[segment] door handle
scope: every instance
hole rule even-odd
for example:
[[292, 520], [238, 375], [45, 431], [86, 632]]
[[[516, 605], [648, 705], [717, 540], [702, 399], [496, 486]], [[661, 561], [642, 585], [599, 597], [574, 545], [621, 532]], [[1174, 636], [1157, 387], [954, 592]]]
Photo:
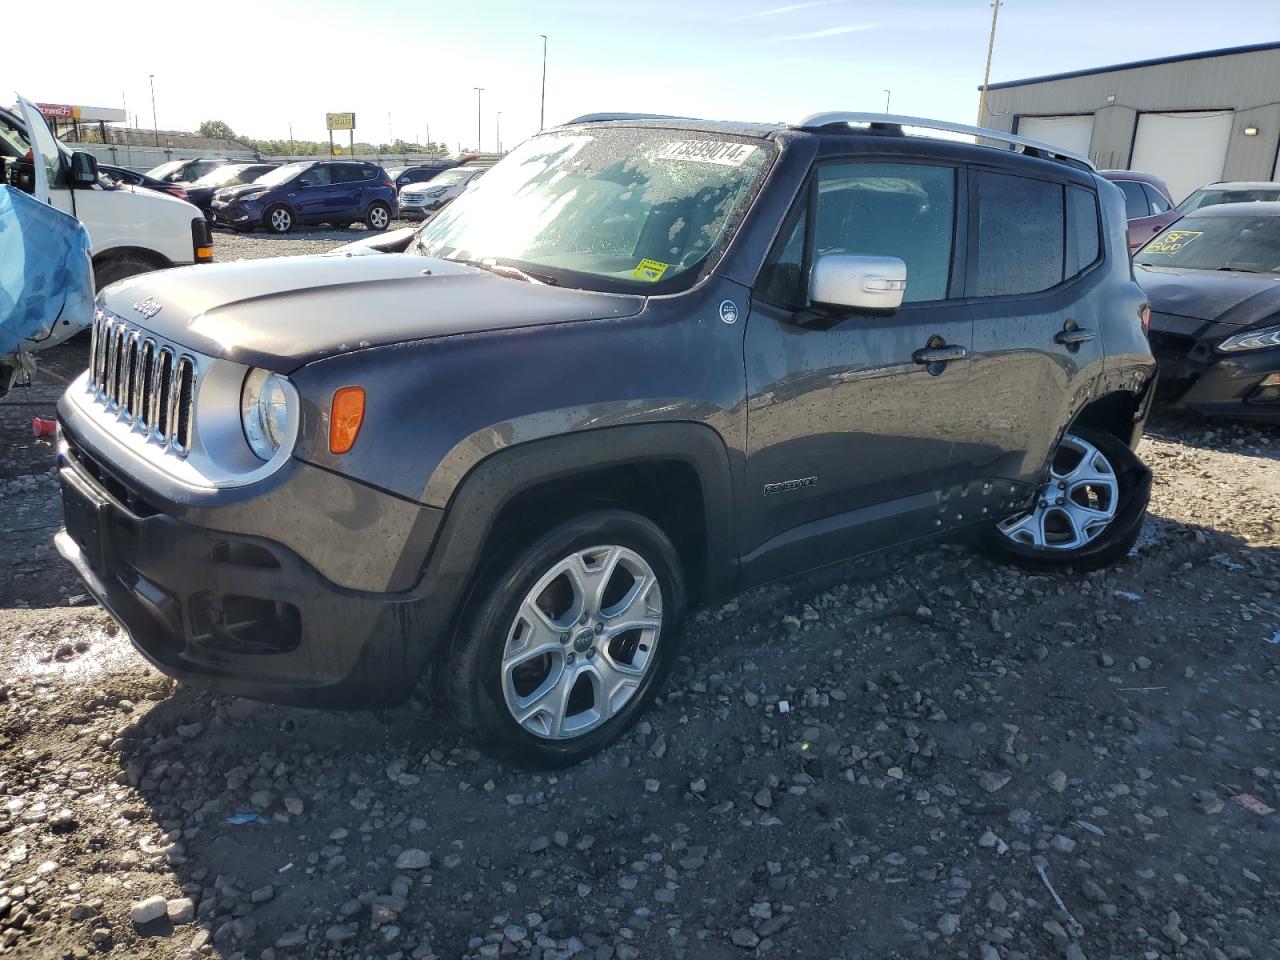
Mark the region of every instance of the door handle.
[[967, 356], [967, 349], [961, 345], [942, 344], [918, 349], [912, 355], [912, 359], [915, 363], [923, 365], [942, 364], [962, 359]]
[[1095, 338], [1095, 334], [1090, 330], [1071, 327], [1063, 329], [1055, 334], [1053, 338], [1055, 343], [1074, 348]]

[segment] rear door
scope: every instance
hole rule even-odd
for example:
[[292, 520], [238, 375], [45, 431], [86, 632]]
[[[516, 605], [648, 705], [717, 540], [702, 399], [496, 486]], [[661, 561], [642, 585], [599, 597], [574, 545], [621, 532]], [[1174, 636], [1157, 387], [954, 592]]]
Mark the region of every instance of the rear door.
[[972, 383], [965, 402], [966, 413], [955, 451], [955, 468], [971, 489], [991, 497], [1025, 493], [1021, 485], [1035, 485], [1059, 431], [1088, 398], [1091, 385], [1102, 372], [1104, 354], [1096, 299], [1087, 292], [1103, 279], [1100, 217], [1096, 190], [1064, 174], [1063, 179], [1031, 177], [992, 170], [975, 170], [971, 176], [968, 301], [974, 321]]
[[353, 163], [333, 164], [329, 211], [334, 214], [345, 216], [357, 216], [360, 208], [359, 197], [362, 190], [362, 165]]
[[[753, 291], [745, 341], [748, 400], [748, 454], [740, 546], [745, 582], [756, 582], [935, 531], [957, 422], [968, 388], [971, 321], [960, 294], [965, 196], [962, 171], [949, 164], [847, 160], [821, 164]], [[831, 253], [896, 256], [908, 265], [904, 305], [891, 316], [832, 314], [817, 319], [806, 315], [809, 271], [815, 258]], [[955, 348], [956, 360], [929, 364], [917, 362], [922, 349], [942, 345]]]

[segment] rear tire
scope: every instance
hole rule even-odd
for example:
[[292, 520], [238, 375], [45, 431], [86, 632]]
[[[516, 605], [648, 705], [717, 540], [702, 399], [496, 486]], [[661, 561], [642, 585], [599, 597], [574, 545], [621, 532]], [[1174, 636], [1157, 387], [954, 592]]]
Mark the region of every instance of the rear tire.
[[296, 225], [296, 219], [292, 211], [286, 205], [278, 204], [267, 209], [263, 216], [263, 224], [269, 232], [276, 234], [286, 234], [292, 231]]
[[1006, 519], [984, 531], [983, 544], [994, 557], [1045, 572], [1067, 568], [1091, 570], [1111, 565], [1127, 556], [1140, 534], [1150, 496], [1151, 472], [1123, 442], [1107, 432], [1081, 428], [1066, 433], [1054, 455], [1052, 472], [1029, 510]]
[[389, 225], [391, 220], [391, 208], [385, 203], [378, 201], [370, 205], [364, 219], [365, 225], [372, 231], [385, 231]]
[[556, 768], [576, 763], [606, 747], [632, 724], [658, 691], [672, 662], [683, 625], [686, 592], [679, 556], [664, 531], [642, 516], [622, 510], [602, 509], [560, 523], [491, 567], [490, 575], [482, 577], [465, 611], [449, 656], [435, 667], [435, 677], [451, 707], [452, 720], [485, 751], [533, 768]]

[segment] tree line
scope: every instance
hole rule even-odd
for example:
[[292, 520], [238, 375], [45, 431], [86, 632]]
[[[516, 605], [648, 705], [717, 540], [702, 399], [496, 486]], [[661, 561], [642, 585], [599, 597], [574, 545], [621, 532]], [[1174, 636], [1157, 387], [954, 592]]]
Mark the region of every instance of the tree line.
[[[214, 120], [201, 123], [196, 131], [201, 137], [233, 140], [240, 142], [266, 156], [328, 156], [330, 148], [330, 142], [295, 139], [257, 139], [236, 134], [229, 125], [222, 121]], [[358, 155], [429, 154], [442, 154], [448, 152], [444, 144], [409, 142], [398, 138], [392, 143], [376, 143], [357, 141], [354, 145], [354, 153]], [[335, 131], [334, 144], [345, 154], [352, 151], [345, 131]]]

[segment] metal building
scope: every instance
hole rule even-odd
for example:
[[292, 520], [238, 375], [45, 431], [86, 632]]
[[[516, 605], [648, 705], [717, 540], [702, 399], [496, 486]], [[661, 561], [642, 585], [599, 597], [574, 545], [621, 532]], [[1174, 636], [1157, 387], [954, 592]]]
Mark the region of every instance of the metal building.
[[983, 126], [1014, 132], [1088, 154], [1098, 167], [1150, 172], [1165, 180], [1177, 202], [1202, 184], [1218, 180], [1280, 180], [1277, 164], [1280, 147], [1280, 41], [1168, 57], [993, 84], [989, 87]]

